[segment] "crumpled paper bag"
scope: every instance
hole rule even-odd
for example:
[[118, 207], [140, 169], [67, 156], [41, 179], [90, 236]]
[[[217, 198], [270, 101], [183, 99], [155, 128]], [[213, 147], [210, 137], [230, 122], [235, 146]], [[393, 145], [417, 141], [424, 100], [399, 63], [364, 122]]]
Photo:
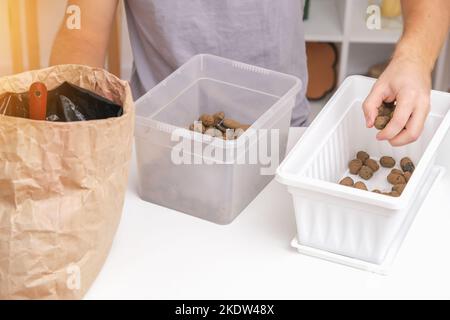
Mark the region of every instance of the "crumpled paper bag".
[[7, 92], [26, 92], [32, 83], [38, 81], [45, 83], [50, 90], [66, 81], [92, 91], [124, 106], [124, 116], [102, 120], [65, 123], [34, 121], [28, 119], [0, 116], [0, 299], [77, 299], [82, 298], [97, 276], [109, 252], [121, 215], [127, 183], [134, 124], [134, 106], [129, 85], [103, 70], [77, 65], [64, 65], [7, 77], [0, 78], [0, 94]]

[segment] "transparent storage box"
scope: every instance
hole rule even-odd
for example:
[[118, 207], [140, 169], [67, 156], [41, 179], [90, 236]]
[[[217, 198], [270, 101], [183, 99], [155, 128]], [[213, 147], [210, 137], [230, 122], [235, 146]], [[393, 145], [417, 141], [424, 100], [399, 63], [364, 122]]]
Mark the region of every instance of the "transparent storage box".
[[[278, 169], [276, 179], [287, 187], [293, 198], [297, 227], [296, 247], [319, 249], [321, 254], [310, 250], [311, 254], [331, 260], [336, 260], [337, 255], [379, 265], [383, 264], [390, 249], [399, 242], [399, 238], [405, 235], [405, 224], [410, 223], [411, 216], [417, 212], [426, 196], [435, 178], [440, 176], [440, 169], [435, 167], [437, 150], [447, 133], [450, 123], [450, 94], [433, 91], [431, 95], [431, 112], [427, 120], [423, 134], [416, 142], [402, 147], [393, 147], [386, 141], [377, 141], [376, 135], [379, 130], [366, 128], [362, 107], [363, 102], [376, 80], [360, 76], [352, 76], [347, 78]], [[411, 158], [417, 167], [402, 195], [398, 198], [338, 185], [341, 179], [349, 175], [348, 163], [360, 149], [366, 151], [376, 160], [385, 155], [394, 157], [399, 162], [401, 158], [407, 156]], [[377, 189], [389, 191], [391, 187], [386, 178], [390, 170], [381, 168], [367, 183], [369, 190]]]
[[[136, 102], [136, 148], [139, 178], [139, 192], [141, 199], [220, 224], [227, 224], [233, 221], [245, 207], [249, 204], [274, 176], [278, 164], [284, 158], [293, 107], [301, 87], [301, 81], [296, 77], [209, 55], [202, 54], [194, 57]], [[202, 113], [212, 114], [221, 111], [225, 112], [226, 117], [252, 126], [236, 140], [224, 140], [188, 130], [190, 124], [197, 120]], [[267, 148], [270, 161], [250, 161], [251, 155], [257, 155], [264, 143]], [[267, 174], [269, 167], [274, 166], [273, 173]]]

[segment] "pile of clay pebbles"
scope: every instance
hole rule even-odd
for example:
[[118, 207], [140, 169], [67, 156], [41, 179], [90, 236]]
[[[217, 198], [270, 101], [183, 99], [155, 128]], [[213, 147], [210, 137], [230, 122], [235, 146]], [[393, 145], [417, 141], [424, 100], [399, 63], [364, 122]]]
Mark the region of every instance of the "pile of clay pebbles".
[[[371, 159], [368, 153], [360, 150], [357, 154], [355, 159], [350, 161], [348, 166], [351, 174], [356, 175], [365, 180], [370, 180], [378, 170], [382, 167], [392, 169], [387, 177], [387, 181], [392, 185], [392, 189], [388, 192], [384, 192], [377, 189], [371, 191], [373, 192], [394, 197], [399, 197], [403, 192], [415, 169], [414, 164], [410, 158], [406, 157], [400, 160], [400, 164], [401, 170], [395, 168], [396, 162], [394, 158], [388, 156], [384, 156], [380, 158], [379, 162], [373, 159]], [[345, 186], [346, 186], [368, 191], [368, 189], [364, 182], [360, 181], [356, 182], [350, 177], [346, 177], [338, 183]]]
[[216, 113], [212, 115], [208, 114], [204, 114], [200, 116], [197, 122], [190, 125], [189, 130], [201, 133], [208, 135], [212, 137], [220, 138], [226, 140], [235, 140], [239, 138], [251, 125], [242, 124], [235, 120], [225, 117], [225, 113], [221, 111]]
[[378, 115], [375, 120], [375, 125], [374, 123], [375, 128], [379, 130], [383, 130], [391, 120], [393, 117], [396, 106], [396, 102], [395, 101], [390, 103], [386, 102], [382, 102], [384, 103], [378, 108]]

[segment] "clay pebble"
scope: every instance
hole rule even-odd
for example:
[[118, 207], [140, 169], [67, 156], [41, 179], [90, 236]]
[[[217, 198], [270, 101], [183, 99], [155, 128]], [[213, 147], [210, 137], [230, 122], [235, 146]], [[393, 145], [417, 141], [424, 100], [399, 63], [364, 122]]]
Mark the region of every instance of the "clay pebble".
[[374, 172], [370, 167], [363, 165], [365, 166], [362, 166], [359, 172], [359, 176], [364, 179], [367, 180], [368, 180], [373, 177]]
[[415, 169], [415, 166], [411, 159], [407, 157], [406, 157], [402, 159], [401, 160], [400, 165], [401, 167], [404, 172], [408, 172], [413, 173]]
[[362, 190], [368, 191], [368, 189], [366, 185], [362, 182], [357, 182], [354, 184], [354, 188]]
[[349, 167], [348, 165], [351, 174], [357, 175], [361, 169], [363, 165], [363, 162], [359, 159], [355, 159], [351, 161], [350, 160]]
[[377, 116], [374, 124], [375, 128], [379, 130], [383, 130], [387, 125], [391, 119], [389, 116]]
[[387, 179], [390, 184], [395, 185], [402, 184], [406, 184], [406, 180], [404, 176], [403, 175], [395, 174], [392, 173], [388, 175]]
[[346, 186], [353, 187], [354, 185], [354, 181], [351, 177], [347, 177], [343, 179], [342, 179], [339, 184]]
[[199, 121], [201, 121], [205, 127], [209, 127], [214, 125], [214, 117], [212, 115], [204, 114], [200, 116]]
[[367, 159], [364, 163], [366, 166], [370, 168], [373, 172], [377, 172], [378, 171], [380, 167], [376, 161], [372, 159]]
[[399, 192], [397, 193], [402, 194], [405, 188], [406, 188], [406, 184], [397, 184], [392, 187], [392, 191]]
[[384, 156], [380, 158], [380, 163], [382, 167], [387, 168], [393, 168], [395, 166], [396, 162], [394, 158], [388, 156]]
[[369, 154], [367, 152], [363, 151], [359, 151], [357, 154], [356, 158], [362, 161], [363, 163], [370, 158]]

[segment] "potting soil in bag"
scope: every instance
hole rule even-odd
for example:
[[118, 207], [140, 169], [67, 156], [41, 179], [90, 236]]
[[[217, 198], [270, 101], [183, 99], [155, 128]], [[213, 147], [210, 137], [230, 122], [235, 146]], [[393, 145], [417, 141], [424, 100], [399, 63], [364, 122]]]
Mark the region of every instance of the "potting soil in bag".
[[[75, 299], [82, 298], [98, 274], [108, 254], [121, 216], [126, 189], [133, 134], [134, 107], [129, 85], [103, 70], [75, 65], [64, 65], [7, 77], [0, 79], [0, 97], [10, 93], [26, 93], [32, 83], [41, 82], [50, 90], [67, 90], [73, 86], [64, 83], [69, 83], [111, 101], [111, 108], [79, 101], [69, 97], [77, 106], [86, 105], [82, 115], [87, 120], [97, 116], [87, 109], [102, 109], [107, 118], [102, 120], [69, 122], [33, 121], [26, 118], [26, 103], [21, 102], [16, 104], [24, 117], [0, 115], [0, 299]], [[117, 108], [112, 105], [122, 106], [123, 114]], [[59, 117], [64, 113], [58, 112], [53, 113]], [[14, 96], [25, 98], [25, 94]], [[65, 119], [75, 119], [64, 115]]]
[[[64, 81], [63, 84], [48, 92], [46, 119], [48, 121], [58, 121], [62, 122], [81, 121], [104, 119], [121, 116], [123, 111], [121, 106], [95, 93]], [[30, 118], [29, 107], [29, 92], [19, 93], [14, 93], [8, 92], [0, 96], [0, 114], [10, 116], [26, 118]]]

